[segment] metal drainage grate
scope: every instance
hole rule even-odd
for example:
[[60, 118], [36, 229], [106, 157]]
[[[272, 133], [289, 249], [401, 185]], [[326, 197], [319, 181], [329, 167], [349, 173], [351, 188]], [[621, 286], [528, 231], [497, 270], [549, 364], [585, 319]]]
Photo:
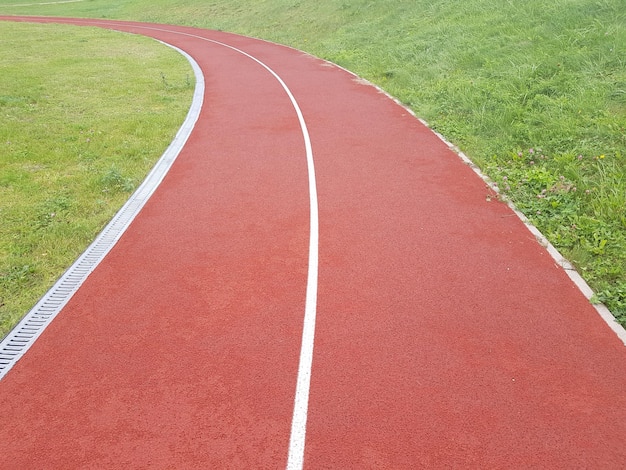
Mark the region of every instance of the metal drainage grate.
[[163, 43], [185, 56], [193, 68], [196, 80], [196, 85], [191, 107], [183, 124], [174, 139], [145, 180], [96, 239], [78, 259], [11, 332], [5, 338], [0, 344], [0, 381], [27, 351], [50, 323], [68, 302], [86, 279], [113, 247], [154, 192], [165, 176], [185, 144], [199, 116], [203, 101], [204, 91], [204, 78], [200, 68], [193, 58], [183, 51], [167, 43]]

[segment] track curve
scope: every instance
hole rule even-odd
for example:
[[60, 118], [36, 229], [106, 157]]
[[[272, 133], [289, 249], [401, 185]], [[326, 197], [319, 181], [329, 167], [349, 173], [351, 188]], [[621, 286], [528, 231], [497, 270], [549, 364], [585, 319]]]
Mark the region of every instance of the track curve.
[[287, 464], [310, 264], [311, 205], [306, 150], [296, 112], [276, 80], [243, 55], [216, 43], [227, 44], [266, 63], [288, 85], [306, 120], [314, 153], [319, 216], [319, 271], [315, 332], [303, 464], [305, 468], [521, 468], [622, 468], [626, 462], [622, 436], [626, 435], [626, 349], [563, 271], [506, 204], [487, 200], [485, 184], [443, 142], [400, 105], [343, 70], [290, 48], [231, 34], [181, 27], [109, 21], [22, 17], [23, 21], [50, 21], [106, 27], [155, 37], [188, 52], [199, 64], [206, 80], [205, 104], [197, 124], [168, 175], [123, 236], [27, 354], [0, 383], [0, 458], [12, 468], [282, 468]]

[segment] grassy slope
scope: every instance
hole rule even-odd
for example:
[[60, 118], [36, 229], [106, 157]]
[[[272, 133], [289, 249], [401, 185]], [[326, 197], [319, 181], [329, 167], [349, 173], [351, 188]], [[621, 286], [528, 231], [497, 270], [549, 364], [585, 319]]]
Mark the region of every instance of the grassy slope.
[[170, 142], [188, 110], [193, 84], [186, 79], [192, 72], [186, 60], [176, 52], [149, 39], [101, 30], [59, 26], [0, 23], [0, 214], [0, 338], [8, 331], [79, 255], [128, 197]]
[[414, 109], [416, 113], [460, 147], [484, 169], [566, 256], [572, 259], [617, 317], [626, 322], [626, 114], [626, 14], [622, 0], [489, 1], [485, 0], [380, 0], [327, 0], [316, 2], [292, 0], [151, 0], [124, 0], [111, 5], [106, 0], [93, 0], [68, 5], [16, 9], [16, 12], [106, 17], [185, 24], [227, 30], [288, 44], [339, 64], [376, 83]]

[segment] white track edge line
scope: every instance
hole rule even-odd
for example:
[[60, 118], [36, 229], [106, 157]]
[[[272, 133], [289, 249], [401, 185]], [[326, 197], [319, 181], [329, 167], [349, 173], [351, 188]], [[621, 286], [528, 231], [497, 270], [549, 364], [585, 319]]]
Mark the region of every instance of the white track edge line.
[[100, 263], [121, 237], [160, 184], [176, 159], [190, 135], [199, 117], [203, 102], [205, 84], [203, 75], [199, 66], [191, 56], [175, 46], [159, 41], [183, 55], [191, 65], [196, 79], [196, 84], [191, 105], [185, 120], [172, 141], [143, 182], [119, 211], [85, 251], [53, 286], [0, 343], [0, 380], [4, 377], [20, 358], [26, 353], [47, 327], [69, 301], [91, 273]]
[[604, 304], [590, 301], [595, 293], [574, 267], [549, 241], [541, 231], [535, 226], [530, 221], [522, 212], [517, 209], [513, 203], [500, 192], [497, 186], [470, 158], [455, 145], [450, 142], [441, 134], [436, 131], [423, 119], [418, 117], [413, 110], [409, 108], [397, 99], [378, 86], [339, 65], [333, 63], [329, 61], [324, 61], [343, 70], [356, 78], [361, 84], [374, 87], [379, 92], [391, 99], [424, 125], [432, 132], [467, 165], [499, 196], [500, 200], [504, 201], [533, 235], [540, 244], [546, 249], [557, 265], [564, 269], [568, 276], [595, 309], [597, 313], [622, 342], [626, 347], [626, 330], [616, 319], [610, 311]]

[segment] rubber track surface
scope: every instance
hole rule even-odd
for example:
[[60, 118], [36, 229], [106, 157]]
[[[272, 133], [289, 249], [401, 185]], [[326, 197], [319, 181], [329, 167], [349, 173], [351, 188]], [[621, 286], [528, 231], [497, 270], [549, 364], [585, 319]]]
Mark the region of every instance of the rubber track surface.
[[53, 20], [57, 22], [94, 25], [152, 36], [185, 50], [200, 64], [206, 79], [205, 104], [196, 128], [166, 179], [120, 241], [36, 343], [0, 383], [0, 467], [9, 469], [62, 468], [285, 468], [300, 349], [308, 265], [309, 205], [304, 145], [294, 110], [276, 80], [254, 61], [227, 48], [190, 35], [206, 37], [235, 46], [265, 62], [282, 77], [298, 101], [310, 131], [316, 168], [320, 221], [318, 304], [304, 468], [392, 468], [626, 468], [626, 349], [554, 260], [506, 205], [487, 197], [486, 185], [443, 142], [398, 104], [343, 70], [290, 48], [225, 33], [187, 28], [89, 20]]

